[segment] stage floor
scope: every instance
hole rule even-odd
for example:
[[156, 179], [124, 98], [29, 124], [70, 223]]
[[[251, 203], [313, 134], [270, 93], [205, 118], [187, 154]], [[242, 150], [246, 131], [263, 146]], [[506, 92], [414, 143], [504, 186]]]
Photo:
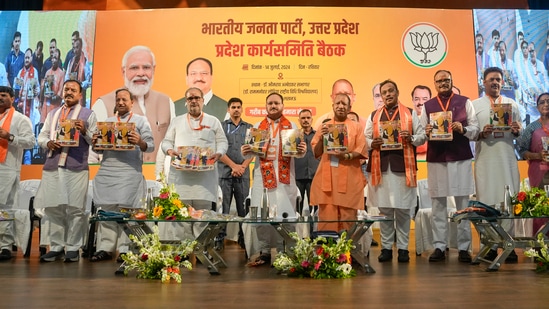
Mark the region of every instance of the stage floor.
[[[452, 248], [446, 261], [438, 263], [428, 263], [429, 251], [421, 256], [415, 256], [412, 233], [410, 247], [410, 264], [399, 264], [396, 260], [396, 253], [392, 263], [379, 263], [376, 258], [380, 253], [380, 247], [372, 248], [370, 263], [378, 273], [366, 274], [359, 271], [357, 277], [343, 280], [332, 279], [320, 280], [290, 278], [277, 274], [275, 270], [266, 265], [254, 268], [245, 267], [246, 260], [243, 251], [235, 242], [227, 242], [223, 254], [230, 267], [221, 270], [221, 276], [211, 276], [203, 265], [197, 265], [192, 271], [182, 270], [183, 284], [163, 284], [159, 281], [136, 279], [132, 273], [127, 277], [114, 276], [117, 262], [111, 261], [92, 263], [82, 259], [77, 263], [56, 262], [44, 264], [39, 262], [37, 246], [33, 246], [32, 257], [24, 259], [21, 252], [12, 260], [0, 263], [0, 307], [5, 308], [168, 308], [172, 306], [176, 308], [357, 308], [371, 307], [382, 308], [544, 308], [549, 301], [549, 274], [537, 274], [533, 271], [535, 264], [518, 250], [519, 264], [503, 264], [498, 272], [484, 272], [485, 265], [471, 265], [458, 263], [456, 250]], [[478, 252], [478, 241], [472, 249]]]

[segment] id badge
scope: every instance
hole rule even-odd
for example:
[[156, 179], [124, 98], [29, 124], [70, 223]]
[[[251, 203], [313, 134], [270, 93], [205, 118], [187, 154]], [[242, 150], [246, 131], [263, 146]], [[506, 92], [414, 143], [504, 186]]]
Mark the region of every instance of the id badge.
[[330, 155], [330, 166], [333, 167], [338, 167], [339, 163], [339, 159], [338, 157], [334, 155]]
[[275, 145], [270, 144], [268, 147], [267, 152], [266, 159], [272, 161], [276, 160], [277, 158], [277, 146]]

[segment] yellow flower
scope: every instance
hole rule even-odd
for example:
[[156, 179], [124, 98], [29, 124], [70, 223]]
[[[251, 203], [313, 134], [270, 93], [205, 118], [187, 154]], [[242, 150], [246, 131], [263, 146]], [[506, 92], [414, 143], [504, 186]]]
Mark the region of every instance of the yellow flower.
[[161, 216], [163, 211], [163, 207], [159, 206], [156, 206], [153, 211], [153, 216], [155, 217], [159, 217]]
[[347, 263], [350, 264], [351, 264], [351, 255], [350, 251], [346, 252], [345, 254], [347, 258]]
[[182, 202], [178, 199], [173, 200], [172, 202], [176, 207], [180, 209], [181, 207], [182, 209]]
[[515, 215], [519, 215], [522, 211], [522, 204], [516, 204], [514, 208], [514, 213]]

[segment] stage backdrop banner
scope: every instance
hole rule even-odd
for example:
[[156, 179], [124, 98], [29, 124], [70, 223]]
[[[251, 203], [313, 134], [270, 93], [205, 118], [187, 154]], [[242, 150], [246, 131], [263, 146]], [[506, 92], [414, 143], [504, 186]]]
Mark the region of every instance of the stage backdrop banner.
[[[473, 14], [471, 10], [302, 7], [206, 8], [124, 11], [48, 12], [23, 13], [23, 17], [34, 22], [46, 18], [48, 27], [34, 23], [33, 31], [24, 30], [22, 48], [34, 48], [37, 39], [43, 40], [46, 59], [49, 38], [57, 38], [63, 60], [71, 44], [70, 37], [73, 30], [79, 30], [84, 40], [84, 51], [93, 72], [92, 86], [86, 95], [91, 106], [101, 96], [125, 85], [121, 69], [124, 53], [133, 46], [142, 45], [149, 46], [157, 58], [152, 89], [166, 94], [174, 101], [182, 99], [188, 86], [186, 82], [186, 67], [190, 60], [199, 57], [209, 58], [213, 65], [213, 93], [226, 100], [232, 97], [240, 97], [244, 102], [244, 119], [253, 123], [260, 120], [265, 113], [265, 96], [272, 91], [280, 92], [285, 97], [285, 111], [292, 121], [297, 121], [297, 112], [304, 108], [310, 108], [315, 118], [330, 111], [332, 84], [339, 79], [347, 79], [353, 84], [356, 98], [352, 109], [365, 118], [373, 111], [372, 86], [386, 79], [393, 79], [399, 87], [401, 102], [411, 107], [411, 92], [414, 86], [420, 84], [429, 86], [433, 90], [433, 74], [440, 69], [450, 70], [461, 93], [474, 99], [478, 96], [474, 49]], [[13, 31], [21, 29], [19, 14], [0, 12], [2, 20], [9, 21], [13, 26], [3, 33], [2, 49], [4, 57], [9, 52]], [[22, 178], [40, 178], [41, 165], [23, 168]], [[65, 15], [70, 18], [61, 31], [37, 36], [61, 21], [66, 20]], [[146, 177], [151, 180], [153, 166], [145, 166]], [[93, 175], [97, 167], [92, 167]]]
[[240, 97], [244, 103], [244, 119], [253, 123], [265, 116], [265, 97], [274, 90], [285, 97], [285, 114], [297, 122], [297, 113], [304, 108], [312, 109], [314, 117], [331, 111], [331, 91], [334, 80], [348, 79], [353, 85], [357, 97], [352, 109], [364, 117], [373, 111], [372, 87], [387, 78], [394, 80], [399, 88], [401, 102], [412, 107], [410, 92], [416, 84], [428, 85], [433, 91], [433, 74], [440, 69], [450, 70], [462, 94], [475, 98], [477, 94], [472, 14], [470, 10], [397, 9], [362, 8], [263, 7], [259, 8], [205, 8], [127, 11], [99, 11], [97, 14], [92, 101], [124, 85], [121, 69], [123, 55], [131, 46], [142, 45], [149, 46], [156, 56], [156, 67], [152, 89], [165, 93], [175, 101], [182, 98], [186, 89], [186, 67], [189, 61], [198, 57], [208, 58], [213, 64], [212, 93], [226, 100], [232, 97]]

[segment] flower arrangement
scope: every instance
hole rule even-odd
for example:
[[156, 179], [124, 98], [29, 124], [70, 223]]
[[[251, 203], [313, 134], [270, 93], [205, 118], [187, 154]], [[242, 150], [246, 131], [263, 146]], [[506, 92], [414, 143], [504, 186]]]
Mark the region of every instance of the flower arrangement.
[[129, 238], [136, 244], [139, 249], [139, 254], [129, 252], [122, 257], [125, 263], [124, 275], [127, 275], [129, 271], [133, 269], [137, 270], [137, 278], [148, 279], [160, 279], [164, 283], [170, 282], [173, 278], [177, 283], [181, 283], [181, 277], [180, 268], [183, 267], [192, 270], [192, 263], [185, 258], [193, 252], [196, 241], [184, 240], [180, 244], [174, 245], [162, 244], [159, 238], [158, 227], [154, 225], [153, 233], [138, 237], [130, 234]]
[[296, 245], [290, 249], [290, 254], [282, 253], [278, 254], [273, 264], [276, 269], [289, 275], [302, 278], [307, 277], [318, 279], [329, 278], [349, 278], [357, 275], [351, 265], [350, 250], [354, 247], [351, 240], [346, 240], [346, 232], [344, 232], [337, 241], [331, 238], [319, 237], [313, 240], [306, 238], [302, 239], [295, 233], [290, 233], [290, 236], [296, 241]]
[[166, 181], [164, 173], [161, 173], [160, 177], [160, 181], [162, 185], [158, 197], [154, 197], [154, 207], [152, 211], [153, 212], [149, 214], [149, 218], [153, 219], [172, 220], [177, 220], [188, 219], [192, 216], [190, 216], [189, 206], [184, 204], [181, 202], [179, 194], [176, 192], [174, 184], [168, 185]]
[[532, 217], [549, 216], [549, 199], [545, 191], [539, 188], [535, 187], [528, 190], [523, 190], [519, 191], [516, 195], [512, 197], [512, 202], [514, 215], [518, 216], [527, 217]]
[[545, 241], [544, 236], [541, 232], [537, 236], [537, 242], [540, 248], [539, 250], [532, 248], [524, 252], [525, 256], [535, 258], [537, 262], [535, 272], [547, 272], [549, 269], [549, 258], [548, 247]]

